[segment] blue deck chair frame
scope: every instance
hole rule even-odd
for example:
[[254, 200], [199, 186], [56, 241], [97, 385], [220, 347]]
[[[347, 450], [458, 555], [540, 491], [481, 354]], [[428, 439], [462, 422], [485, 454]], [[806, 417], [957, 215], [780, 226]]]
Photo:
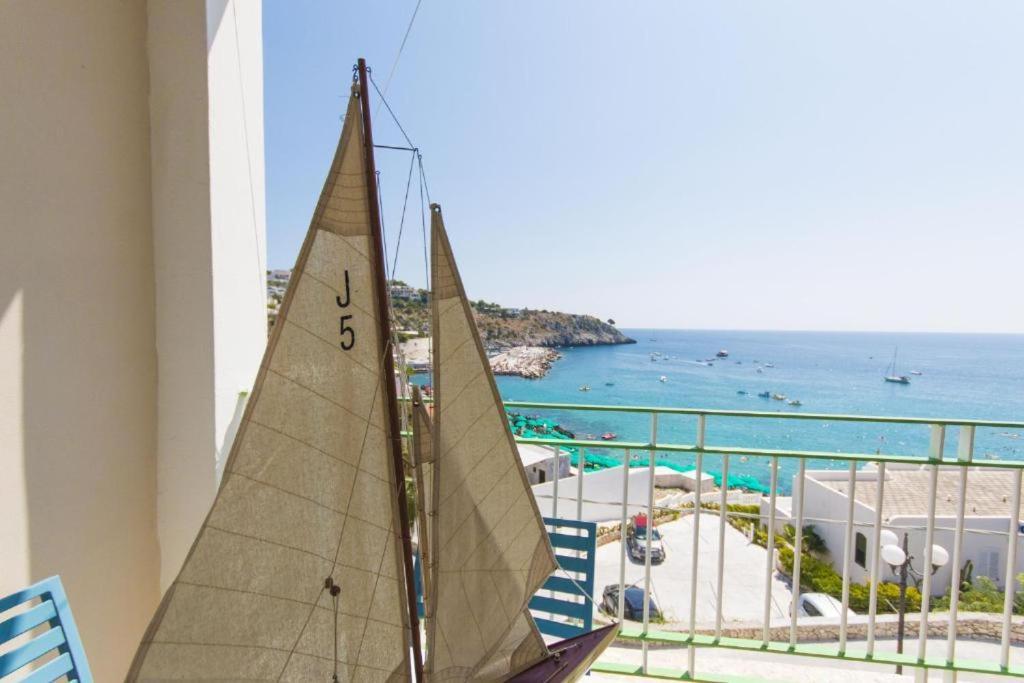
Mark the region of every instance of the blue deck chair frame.
[[[559, 567], [575, 576], [575, 580], [566, 577], [564, 572], [557, 572], [549, 577], [541, 589], [531, 600], [529, 605], [539, 630], [542, 634], [560, 638], [568, 638], [590, 632], [593, 627], [593, 607], [589, 602], [589, 596], [594, 596], [597, 527], [596, 523], [554, 518], [543, 518]], [[419, 554], [414, 555], [414, 573], [419, 617], [424, 618], [422, 578]], [[556, 621], [550, 616], [562, 617]]]
[[[0, 646], [40, 627], [49, 627], [30, 639], [4, 652], [0, 657], [0, 678], [7, 676], [55, 651], [56, 656], [32, 671], [26, 669], [27, 677], [22, 679], [22, 683], [41, 683], [53, 681], [63, 676], [75, 683], [92, 683], [93, 679], [65, 591], [58, 576], [54, 576], [0, 599]], [[6, 618], [2, 615], [22, 605], [23, 610]]]

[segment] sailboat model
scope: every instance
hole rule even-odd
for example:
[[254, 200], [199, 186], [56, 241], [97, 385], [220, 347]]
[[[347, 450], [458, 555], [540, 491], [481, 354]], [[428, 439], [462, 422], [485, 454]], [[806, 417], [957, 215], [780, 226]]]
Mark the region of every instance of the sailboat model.
[[897, 353], [898, 349], [894, 348], [894, 352], [892, 360], [887, 369], [884, 379], [885, 382], [904, 384], [910, 384], [910, 377], [905, 375], [899, 375], [896, 369]]
[[530, 598], [557, 565], [518, 457], [444, 232], [439, 208], [432, 207], [434, 233], [433, 306], [437, 400], [431, 417], [420, 404], [413, 413], [418, 504], [421, 554], [425, 565], [426, 659], [421, 644], [394, 360], [365, 61], [359, 60], [340, 140], [210, 510], [180, 570], [144, 634], [127, 677], [131, 681], [219, 680], [336, 681], [477, 680], [566, 681], [580, 674], [617, 633], [615, 625], [546, 647], [526, 607]]

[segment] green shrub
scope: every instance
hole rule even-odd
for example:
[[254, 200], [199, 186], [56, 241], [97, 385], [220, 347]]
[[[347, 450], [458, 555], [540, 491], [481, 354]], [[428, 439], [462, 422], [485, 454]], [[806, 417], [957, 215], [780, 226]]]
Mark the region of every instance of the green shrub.
[[[838, 600], [842, 599], [842, 576], [827, 563], [805, 553], [801, 561], [801, 590], [808, 592], [819, 592], [828, 594]], [[898, 584], [883, 582], [878, 584], [877, 613], [892, 613], [898, 611], [899, 595]], [[859, 613], [865, 613], [869, 610], [870, 590], [870, 582], [859, 584], [850, 583], [849, 607]], [[794, 550], [782, 542], [778, 547], [779, 559], [784, 571], [792, 576]], [[921, 595], [915, 587], [907, 586], [907, 612], [919, 611], [921, 606]]]

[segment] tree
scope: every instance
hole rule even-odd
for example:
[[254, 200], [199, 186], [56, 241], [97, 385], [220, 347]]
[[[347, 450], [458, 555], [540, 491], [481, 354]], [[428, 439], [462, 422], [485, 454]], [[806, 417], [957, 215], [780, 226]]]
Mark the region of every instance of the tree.
[[607, 320], [607, 324], [614, 326], [616, 325], [616, 323], [614, 319], [610, 318], [608, 319]]

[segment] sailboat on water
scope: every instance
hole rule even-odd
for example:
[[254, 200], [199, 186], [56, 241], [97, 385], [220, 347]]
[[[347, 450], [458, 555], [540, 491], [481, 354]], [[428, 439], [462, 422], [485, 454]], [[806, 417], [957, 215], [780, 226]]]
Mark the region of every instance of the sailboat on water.
[[898, 375], [896, 367], [898, 348], [894, 347], [894, 351], [891, 363], [888, 365], [884, 379], [885, 382], [903, 384], [910, 384], [910, 377], [905, 375]]
[[218, 493], [177, 578], [166, 593], [138, 648], [127, 680], [430, 681], [480, 680], [563, 681], [579, 677], [616, 635], [617, 624], [546, 646], [526, 606], [557, 564], [524, 473], [445, 232], [440, 207], [432, 204], [432, 312], [434, 343], [434, 403], [430, 414], [417, 392], [413, 398], [411, 461], [417, 494], [419, 552], [424, 566], [425, 658], [417, 607], [411, 526], [405, 496], [406, 475], [375, 170], [366, 65], [360, 59], [338, 146], [228, 459]]

